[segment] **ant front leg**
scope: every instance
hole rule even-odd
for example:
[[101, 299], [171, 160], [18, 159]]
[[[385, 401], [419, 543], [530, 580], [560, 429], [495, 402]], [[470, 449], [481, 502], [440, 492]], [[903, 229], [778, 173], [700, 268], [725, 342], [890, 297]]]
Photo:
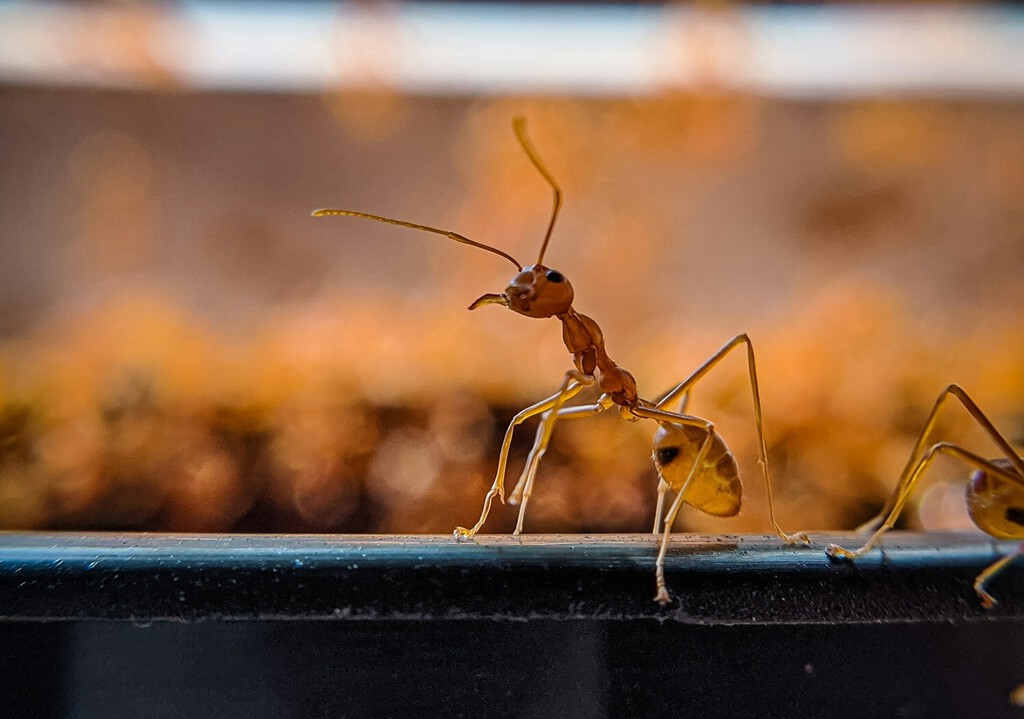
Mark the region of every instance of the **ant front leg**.
[[453, 538], [457, 541], [465, 541], [475, 536], [485, 523], [495, 495], [504, 503], [504, 480], [513, 433], [516, 427], [532, 417], [552, 410], [556, 411], [566, 401], [576, 395], [586, 386], [593, 382], [593, 378], [588, 382], [582, 383], [576, 378], [587, 379], [580, 373], [572, 371], [566, 373], [566, 378], [559, 392], [517, 413], [507, 428], [499, 455], [498, 464], [494, 481], [491, 488], [485, 496], [482, 510], [479, 520], [472, 528], [458, 527], [453, 531]]
[[596, 379], [591, 375], [587, 375], [575, 370], [570, 370], [566, 372], [562, 387], [552, 408], [542, 415], [534, 444], [527, 458], [524, 470], [509, 500], [511, 504], [520, 504], [519, 514], [513, 536], [521, 535], [527, 505], [530, 498], [540, 461], [550, 442], [555, 422], [561, 418], [590, 416], [606, 409], [604, 398], [596, 404], [581, 407], [563, 408], [565, 402], [584, 388], [593, 384]]
[[752, 396], [757, 437], [758, 462], [765, 485], [769, 520], [776, 534], [788, 544], [802, 543], [809, 544], [810, 540], [806, 532], [798, 532], [789, 534], [782, 530], [775, 517], [773, 497], [773, 487], [768, 468], [766, 444], [754, 353], [751, 341], [746, 334], [741, 334], [730, 340], [687, 378], [662, 398], [656, 405], [656, 409], [664, 411], [664, 407], [682, 396], [684, 400], [694, 385], [712, 369], [731, 351], [741, 345], [746, 345], [748, 373]]

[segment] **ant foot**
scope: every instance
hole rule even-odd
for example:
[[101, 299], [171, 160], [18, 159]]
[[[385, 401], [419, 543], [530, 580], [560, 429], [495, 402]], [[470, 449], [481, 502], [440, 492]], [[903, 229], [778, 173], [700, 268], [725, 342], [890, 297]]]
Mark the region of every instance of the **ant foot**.
[[829, 558], [833, 560], [844, 560], [849, 561], [854, 559], [859, 556], [859, 552], [851, 551], [835, 544], [829, 544], [825, 551]]
[[802, 544], [805, 546], [809, 546], [811, 542], [809, 535], [803, 531], [784, 536], [786, 543], [791, 545], [796, 544]]
[[469, 541], [475, 536], [476, 532], [475, 530], [467, 529], [463, 527], [456, 527], [453, 532], [453, 539], [458, 543]]
[[980, 585], [976, 584], [974, 588], [981, 601], [982, 607], [987, 610], [993, 608], [998, 603], [995, 598], [984, 590]]

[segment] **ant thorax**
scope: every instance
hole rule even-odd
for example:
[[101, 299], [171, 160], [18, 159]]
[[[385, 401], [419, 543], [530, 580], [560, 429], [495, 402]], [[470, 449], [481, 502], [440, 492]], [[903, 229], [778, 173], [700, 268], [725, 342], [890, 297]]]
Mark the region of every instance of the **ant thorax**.
[[602, 330], [594, 320], [570, 308], [565, 314], [557, 316], [563, 322], [563, 341], [566, 347], [573, 356], [577, 369], [585, 374], [597, 377], [601, 391], [609, 396], [615, 404], [625, 407], [632, 407], [638, 401], [637, 384], [631, 373], [617, 365], [606, 353]]

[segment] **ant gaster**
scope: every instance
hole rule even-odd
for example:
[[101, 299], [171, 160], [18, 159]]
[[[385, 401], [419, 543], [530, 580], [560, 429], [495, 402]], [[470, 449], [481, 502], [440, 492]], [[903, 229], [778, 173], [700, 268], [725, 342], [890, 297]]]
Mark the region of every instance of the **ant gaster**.
[[[546, 452], [556, 420], [589, 417], [615, 407], [625, 420], [650, 419], [660, 424], [654, 439], [653, 460], [660, 476], [653, 534], [662, 533], [656, 565], [656, 601], [666, 604], [670, 599], [664, 577], [664, 563], [672, 527], [683, 502], [715, 516], [735, 516], [741, 505], [741, 486], [735, 458], [708, 420], [685, 414], [689, 392], [696, 383], [736, 346], [745, 345], [758, 439], [758, 462], [767, 490], [769, 517], [775, 533], [788, 543], [809, 542], [806, 533], [785, 534], [775, 520], [753, 348], [746, 334], [735, 337], [658, 402], [640, 398], [634, 377], [608, 356], [602, 331], [595, 320], [573, 309], [574, 291], [565, 275], [542, 264], [561, 205], [561, 190], [527, 137], [524, 118], [515, 118], [512, 126], [523, 150], [553, 190], [554, 207], [536, 263], [525, 267], [509, 254], [451, 231], [351, 210], [324, 209], [313, 212], [314, 216], [352, 216], [434, 233], [496, 254], [513, 263], [518, 271], [501, 294], [483, 294], [468, 307], [472, 310], [487, 304], [498, 304], [529, 318], [557, 318], [562, 324], [562, 338], [576, 365], [567, 372], [557, 393], [519, 412], [508, 426], [500, 451], [495, 479], [484, 500], [480, 518], [472, 528], [456, 527], [455, 540], [464, 541], [474, 537], [484, 525], [495, 497], [505, 502], [504, 480], [514, 428], [529, 418], [541, 415], [540, 424], [523, 472], [508, 502], [521, 505], [514, 535], [520, 534], [541, 457]], [[565, 406], [567, 401], [596, 383], [602, 395], [592, 404]], [[669, 488], [676, 497], [664, 516], [664, 497]], [[665, 408], [679, 401], [679, 412]]]

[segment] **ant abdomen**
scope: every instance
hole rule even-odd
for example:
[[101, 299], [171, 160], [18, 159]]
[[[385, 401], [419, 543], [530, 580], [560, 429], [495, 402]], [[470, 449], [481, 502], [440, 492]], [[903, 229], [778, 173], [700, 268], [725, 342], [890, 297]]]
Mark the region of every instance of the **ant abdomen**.
[[[983, 531], [998, 538], [1024, 538], [1024, 485], [1013, 482], [992, 472], [980, 469], [973, 473], [967, 486], [966, 495], [968, 511], [973, 522]], [[1011, 472], [1015, 472], [1015, 466], [1005, 457], [992, 460], [993, 465]]]
[[[711, 445], [705, 457], [682, 497], [686, 503], [710, 515], [721, 517], [735, 516], [741, 508], [742, 491], [738, 468], [735, 458], [721, 437], [717, 433], [712, 436]], [[660, 477], [677, 493], [682, 490], [703, 443], [708, 435], [707, 430], [701, 427], [682, 425], [662, 425], [655, 435], [653, 458]]]

